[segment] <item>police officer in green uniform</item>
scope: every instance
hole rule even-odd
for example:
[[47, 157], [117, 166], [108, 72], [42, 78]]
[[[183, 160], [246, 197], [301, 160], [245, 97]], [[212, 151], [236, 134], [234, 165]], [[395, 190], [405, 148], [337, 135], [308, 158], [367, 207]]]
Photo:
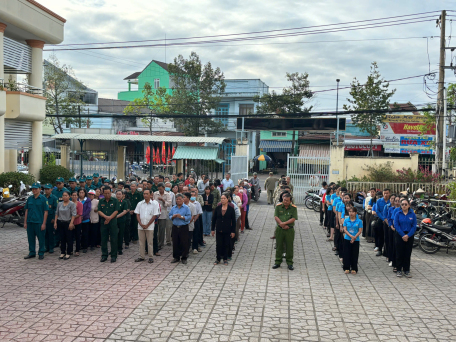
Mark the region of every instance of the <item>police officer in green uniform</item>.
[[276, 205], [274, 214], [277, 225], [275, 233], [276, 239], [276, 257], [274, 266], [271, 268], [276, 269], [280, 267], [282, 260], [284, 241], [286, 246], [286, 260], [289, 270], [293, 270], [293, 247], [295, 232], [294, 228], [295, 222], [298, 218], [297, 207], [291, 203], [291, 195], [285, 192], [282, 197], [283, 202]]
[[92, 183], [93, 180], [91, 176], [88, 176], [86, 179], [86, 183], [85, 187], [87, 192], [91, 190], [95, 190], [96, 188]]
[[136, 208], [137, 204], [143, 200], [143, 194], [137, 190], [137, 183], [133, 183], [129, 186], [131, 187], [130, 200], [130, 213], [131, 217], [130, 226], [130, 233], [131, 241], [136, 244], [139, 238], [138, 235], [138, 225], [136, 215], [134, 211]]
[[56, 207], [57, 209], [58, 199], [52, 193], [52, 184], [46, 184], [42, 187], [44, 188], [45, 196], [48, 202], [48, 214], [46, 222], [45, 239], [45, 252], [54, 253], [55, 239], [54, 233], [55, 233], [54, 225], [55, 215]]
[[[131, 204], [129, 200], [126, 195], [127, 195], [127, 191], [123, 191], [122, 196], [122, 200], [126, 202], [128, 213], [124, 216], [126, 217], [125, 222], [124, 239], [125, 245], [125, 249], [129, 249], [130, 236], [130, 232], [131, 216], [130, 212]], [[130, 189], [125, 189], [128, 190]]]
[[122, 249], [125, 231], [126, 223], [126, 215], [130, 215], [129, 210], [130, 209], [127, 202], [123, 198], [122, 200], [123, 195], [123, 191], [121, 190], [117, 190], [116, 193], [116, 198], [119, 203], [119, 207], [117, 216], [118, 236], [118, 242], [117, 246], [118, 250], [118, 255], [122, 255], [123, 253]]
[[76, 179], [74, 177], [70, 177], [72, 178], [69, 178], [69, 188], [70, 194], [74, 192], [75, 191], [77, 192], [79, 189], [78, 185], [77, 187]]
[[79, 180], [79, 189], [81, 188], [85, 188], [86, 185], [86, 181], [85, 177], [81, 177]]
[[31, 186], [33, 195], [28, 198], [24, 208], [25, 210], [24, 227], [27, 231], [28, 242], [29, 246], [29, 254], [23, 258], [28, 259], [35, 258], [36, 254], [36, 238], [38, 238], [39, 246], [39, 258], [40, 260], [44, 259], [45, 247], [45, 233], [48, 214], [48, 203], [46, 197], [40, 194], [40, 190], [41, 188], [39, 183], [35, 183]]
[[103, 192], [104, 198], [99, 200], [98, 208], [98, 212], [100, 217], [101, 225], [101, 247], [102, 253], [101, 262], [106, 262], [108, 255], [108, 245], [107, 247], [108, 237], [109, 237], [111, 244], [111, 263], [116, 262], [117, 256], [118, 231], [117, 218], [116, 218], [119, 211], [119, 204], [116, 198], [111, 197], [111, 189], [104, 187]]
[[93, 177], [92, 185], [94, 185], [96, 189], [97, 188], [101, 188], [103, 186], [102, 181], [103, 180], [99, 179], [100, 177], [98, 173], [94, 173], [92, 177]]
[[[57, 198], [59, 202], [62, 202], [63, 200], [62, 196], [65, 191], [68, 192], [70, 191], [64, 187], [64, 181], [63, 177], [58, 177], [56, 180], [56, 186], [57, 188], [52, 190], [52, 195], [53, 195]], [[55, 239], [55, 246], [53, 247], [58, 247], [60, 242], [60, 234], [59, 230], [56, 230], [54, 235]]]

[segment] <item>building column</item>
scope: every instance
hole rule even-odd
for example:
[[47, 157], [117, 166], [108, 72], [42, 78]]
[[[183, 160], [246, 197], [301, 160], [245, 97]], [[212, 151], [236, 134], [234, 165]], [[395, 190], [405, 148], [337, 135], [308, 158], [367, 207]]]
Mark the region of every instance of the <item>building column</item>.
[[32, 148], [29, 152], [29, 173], [35, 176], [36, 180], [40, 179], [39, 178], [39, 173], [42, 167], [42, 121], [32, 121]]
[[121, 180], [125, 181], [125, 174], [126, 154], [126, 146], [118, 146], [117, 159], [117, 178], [118, 182]]
[[6, 150], [5, 157], [6, 162], [7, 160], [7, 165], [5, 169], [5, 172], [17, 172], [17, 159], [18, 153], [16, 149], [8, 149], [10, 150]]
[[[4, 116], [6, 109], [6, 91], [0, 91], [0, 173], [5, 172], [5, 155], [4, 132], [4, 127], [5, 123], [4, 120]], [[4, 80], [4, 59], [3, 61], [4, 49], [3, 44], [4, 32], [7, 25], [3, 23], [0, 23], [0, 78]]]
[[61, 166], [64, 167], [69, 170], [70, 151], [70, 147], [67, 145], [63, 145], [63, 143], [60, 147], [60, 152], [61, 156], [60, 161], [61, 159]]
[[34, 87], [42, 89], [43, 87], [43, 49], [45, 42], [38, 40], [26, 40], [27, 44], [31, 47], [31, 52], [32, 56], [31, 60], [32, 68], [32, 72], [30, 75], [30, 85]]

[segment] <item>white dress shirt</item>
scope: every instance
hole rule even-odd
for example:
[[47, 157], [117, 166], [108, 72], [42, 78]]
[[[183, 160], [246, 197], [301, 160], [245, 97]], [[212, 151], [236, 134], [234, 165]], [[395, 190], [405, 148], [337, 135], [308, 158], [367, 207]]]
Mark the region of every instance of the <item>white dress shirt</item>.
[[[193, 217], [197, 215], [197, 210], [195, 204], [195, 203], [190, 202], [186, 205], [189, 207], [193, 220]], [[192, 220], [189, 224], [189, 231], [191, 231], [191, 233], [194, 229], [194, 223]]]
[[[161, 212], [159, 203], [156, 201], [151, 199], [148, 203], [144, 200], [138, 203], [136, 208], [134, 212], [140, 215], [140, 222], [144, 225], [148, 224], [154, 215], [159, 216], [160, 216]], [[154, 222], [150, 223], [152, 224], [145, 230], [154, 230]], [[143, 229], [139, 224], [138, 222], [138, 229]]]

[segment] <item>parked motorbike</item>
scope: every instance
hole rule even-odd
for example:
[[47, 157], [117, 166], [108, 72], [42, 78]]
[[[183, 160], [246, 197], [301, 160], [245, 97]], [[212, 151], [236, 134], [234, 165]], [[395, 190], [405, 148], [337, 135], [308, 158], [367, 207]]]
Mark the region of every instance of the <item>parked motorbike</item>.
[[447, 248], [447, 254], [449, 249], [456, 249], [456, 228], [454, 223], [452, 227], [430, 225], [426, 226], [426, 233], [420, 235], [419, 246], [421, 250], [427, 254], [433, 254], [437, 252], [442, 248]]
[[2, 229], [6, 223], [15, 223], [20, 227], [24, 227], [25, 205], [26, 201], [30, 194], [25, 195], [18, 198], [16, 197], [9, 197], [12, 199], [9, 201], [3, 201], [0, 205], [0, 222], [3, 222]]
[[258, 188], [251, 187], [252, 193], [252, 197], [251, 197], [256, 203], [259, 200], [261, 192], [261, 186], [256, 187]]

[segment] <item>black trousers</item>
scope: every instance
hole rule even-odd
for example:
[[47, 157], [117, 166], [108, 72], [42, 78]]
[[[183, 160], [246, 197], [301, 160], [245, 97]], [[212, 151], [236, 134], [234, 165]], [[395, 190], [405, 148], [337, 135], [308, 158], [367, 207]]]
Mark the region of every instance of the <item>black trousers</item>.
[[[154, 254], [158, 253], [158, 224], [155, 224], [153, 238], [153, 254], [156, 255]], [[147, 247], [147, 244], [146, 245]]]
[[409, 237], [407, 242], [403, 241], [403, 240], [399, 233], [395, 232], [396, 258], [396, 265], [397, 271], [401, 271], [408, 272], [410, 271], [411, 255], [413, 247], [413, 236]]
[[88, 244], [89, 228], [90, 222], [81, 223], [81, 248], [84, 250], [88, 248]]
[[230, 233], [226, 233], [216, 232], [216, 248], [217, 260], [220, 261], [221, 259], [226, 260], [227, 260], [229, 252], [229, 251], [232, 247], [231, 246], [231, 240]]
[[380, 222], [376, 222], [374, 231], [375, 239], [375, 245], [380, 251], [383, 249], [384, 241], [384, 237], [383, 224], [379, 219], [375, 219], [379, 221]]
[[328, 209], [327, 210], [327, 206], [328, 205], [324, 204], [325, 209], [324, 226], [328, 228], [329, 230], [329, 219], [330, 213]]
[[324, 213], [325, 214], [326, 207], [322, 202], [322, 205], [320, 207], [320, 223], [323, 224], [324, 220], [324, 215], [325, 217]]
[[188, 225], [178, 226], [173, 225], [172, 228], [173, 253], [173, 258], [178, 259], [186, 260], [188, 258], [189, 248], [189, 229]]
[[388, 245], [389, 247], [388, 256], [390, 262], [391, 260], [393, 268], [394, 267], [396, 267], [396, 249], [395, 244], [394, 237], [396, 233], [389, 226], [388, 237]]
[[101, 239], [100, 236], [100, 223], [98, 222], [96, 223], [90, 223], [89, 226], [88, 241], [88, 245], [91, 247], [96, 247], [99, 243], [97, 242]]
[[81, 240], [82, 224], [77, 224], [79, 225], [75, 225], [74, 234], [76, 245], [76, 247], [75, 252], [79, 252], [81, 248]]
[[350, 270], [358, 272], [358, 262], [359, 252], [360, 242], [355, 240], [352, 244], [350, 240], [343, 239], [343, 269], [346, 270]]
[[74, 230], [69, 230], [69, 225], [70, 221], [62, 221], [58, 220], [57, 223], [58, 230], [60, 234], [60, 242], [61, 254], [64, 254], [71, 255], [73, 252]]
[[389, 239], [389, 233], [390, 229], [388, 225], [383, 220], [383, 227], [384, 241], [384, 245], [383, 256], [389, 257], [390, 249], [391, 249], [389, 245], [390, 240]]

